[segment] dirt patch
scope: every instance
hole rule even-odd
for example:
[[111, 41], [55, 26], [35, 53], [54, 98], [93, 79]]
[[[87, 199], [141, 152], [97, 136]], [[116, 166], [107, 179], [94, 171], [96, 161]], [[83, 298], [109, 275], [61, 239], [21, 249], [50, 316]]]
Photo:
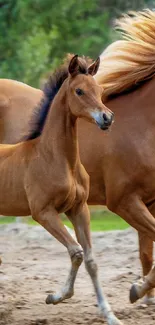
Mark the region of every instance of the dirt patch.
[[[90, 279], [82, 264], [77, 278], [74, 297], [56, 306], [44, 304], [47, 294], [58, 290], [65, 281], [70, 267], [70, 261], [66, 249], [47, 233], [44, 229], [39, 226], [35, 226], [31, 227], [21, 223], [19, 224], [4, 225], [0, 226], [0, 255], [2, 259], [2, 264], [0, 268], [0, 325], [60, 325], [84, 324], [91, 325], [98, 325], [104, 322], [98, 316], [96, 301]], [[151, 325], [155, 325], [155, 306], [150, 306], [146, 308], [138, 304], [132, 305], [129, 302], [128, 297], [131, 284], [139, 275], [141, 271], [138, 255], [138, 246], [137, 235], [134, 230], [130, 229], [125, 231], [119, 231], [93, 234], [94, 250], [99, 267], [102, 286], [115, 313], [122, 320], [124, 325], [139, 325], [144, 324]]]

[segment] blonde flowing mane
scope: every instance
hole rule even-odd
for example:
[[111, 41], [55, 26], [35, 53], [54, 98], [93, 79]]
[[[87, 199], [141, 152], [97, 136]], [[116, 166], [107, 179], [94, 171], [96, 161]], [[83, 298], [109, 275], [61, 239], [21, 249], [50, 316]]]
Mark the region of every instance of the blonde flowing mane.
[[140, 12], [130, 12], [117, 21], [116, 29], [121, 30], [122, 40], [119, 40], [111, 44], [101, 55], [101, 62], [99, 70], [95, 78], [99, 84], [103, 86], [104, 92], [103, 99], [107, 99], [111, 95], [119, 94], [135, 87], [141, 83], [141, 82], [151, 78], [155, 75], [155, 12], [148, 10]]

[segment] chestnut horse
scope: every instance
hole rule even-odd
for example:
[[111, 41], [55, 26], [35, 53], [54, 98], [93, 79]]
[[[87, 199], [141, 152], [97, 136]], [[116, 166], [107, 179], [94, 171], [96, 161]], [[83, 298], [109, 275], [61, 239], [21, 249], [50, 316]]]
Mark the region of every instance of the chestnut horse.
[[[52, 295], [47, 295], [46, 304], [57, 304], [73, 295], [74, 288], [74, 284], [79, 267], [83, 260], [83, 252], [86, 268], [92, 280], [97, 298], [97, 302], [100, 309], [101, 313], [106, 319], [109, 325], [119, 325], [121, 323], [114, 315], [102, 292], [97, 273], [97, 266], [93, 257], [89, 224], [90, 218], [88, 207], [86, 202], [89, 194], [89, 177], [80, 161], [77, 134], [77, 118], [80, 117], [98, 125], [102, 130], [108, 129], [112, 122], [113, 114], [102, 102], [102, 89], [96, 82], [93, 77], [99, 66], [99, 59], [88, 67], [87, 62], [76, 55], [71, 60], [68, 66], [64, 66], [51, 78], [45, 88], [44, 99], [32, 118], [30, 131], [27, 136], [27, 140], [14, 145], [0, 145], [0, 214], [21, 216], [30, 215], [66, 247], [71, 259], [71, 269], [66, 284], [59, 293]], [[63, 224], [59, 216], [61, 212], [65, 213], [73, 224], [78, 241], [78, 244], [69, 233]]]
[[[155, 12], [151, 11], [132, 13], [131, 17], [126, 15], [117, 24], [123, 30], [124, 39], [114, 42], [104, 51], [101, 57], [101, 64], [98, 72], [95, 77], [97, 81], [104, 88], [103, 101], [115, 112], [115, 122], [111, 130], [103, 136], [102, 132], [93, 125], [82, 120], [78, 121], [78, 137], [80, 148], [80, 157], [90, 177], [90, 192], [88, 200], [88, 204], [103, 204], [126, 220], [131, 225], [137, 229], [139, 233], [140, 256], [144, 277], [148, 274], [152, 267], [153, 259], [153, 242], [155, 238], [155, 128], [155, 59]], [[42, 91], [11, 80], [0, 80], [0, 142], [5, 143], [15, 143], [21, 140], [23, 134], [29, 127], [29, 121], [32, 114], [43, 95]], [[152, 288], [147, 294], [146, 302], [150, 302], [154, 296]], [[136, 289], [132, 289], [131, 301], [136, 300]]]

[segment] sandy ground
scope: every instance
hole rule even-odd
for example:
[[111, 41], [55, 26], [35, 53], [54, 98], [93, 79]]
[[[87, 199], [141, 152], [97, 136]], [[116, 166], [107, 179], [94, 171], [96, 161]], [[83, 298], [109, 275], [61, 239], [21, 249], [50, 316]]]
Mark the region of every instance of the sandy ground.
[[[91, 282], [82, 264], [76, 283], [74, 297], [67, 301], [56, 306], [45, 304], [45, 299], [48, 293], [56, 291], [65, 281], [70, 265], [70, 261], [65, 248], [54, 239], [40, 226], [35, 226], [31, 227], [22, 223], [18, 224], [4, 225], [0, 226], [0, 255], [3, 261], [0, 270], [0, 325], [60, 325], [84, 324], [91, 325], [97, 325], [105, 322], [98, 317], [96, 301]], [[146, 308], [138, 304], [130, 305], [128, 298], [130, 285], [139, 275], [141, 271], [138, 255], [137, 235], [134, 230], [130, 229], [126, 231], [119, 231], [93, 234], [94, 250], [99, 267], [102, 286], [117, 316], [122, 320], [124, 325], [139, 325], [144, 324], [151, 325], [155, 325], [155, 306], [150, 306]]]

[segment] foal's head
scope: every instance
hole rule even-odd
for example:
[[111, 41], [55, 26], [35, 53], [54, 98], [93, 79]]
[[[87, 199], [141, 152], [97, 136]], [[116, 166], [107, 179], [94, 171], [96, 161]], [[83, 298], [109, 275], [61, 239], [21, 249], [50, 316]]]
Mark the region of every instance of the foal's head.
[[112, 123], [113, 119], [113, 114], [102, 102], [102, 95], [103, 89], [98, 85], [93, 77], [97, 72], [99, 67], [100, 61], [99, 57], [92, 65], [88, 66], [85, 60], [75, 55], [71, 60], [69, 64], [68, 70], [69, 74], [68, 83], [69, 87], [68, 88], [68, 101], [71, 112], [74, 116], [84, 118], [89, 121], [97, 124], [102, 130], [107, 130]]
[[37, 108], [34, 111], [31, 122], [31, 126], [28, 135], [26, 135], [24, 139], [28, 140], [33, 139], [41, 135], [45, 124], [47, 116], [53, 102], [53, 100], [58, 93], [62, 85], [65, 83], [65, 92], [68, 102], [68, 104], [71, 114], [76, 117], [81, 117], [87, 119], [87, 120], [97, 124], [101, 129], [105, 130], [109, 128], [112, 123], [113, 119], [113, 113], [103, 104], [101, 99], [102, 95], [102, 88], [98, 85], [93, 77], [96, 73], [98, 69], [100, 61], [98, 58], [93, 64], [92, 63], [89, 67], [87, 63], [84, 58], [80, 58], [76, 55], [72, 57], [68, 65], [68, 61], [53, 74], [50, 77], [44, 89], [44, 97]]

